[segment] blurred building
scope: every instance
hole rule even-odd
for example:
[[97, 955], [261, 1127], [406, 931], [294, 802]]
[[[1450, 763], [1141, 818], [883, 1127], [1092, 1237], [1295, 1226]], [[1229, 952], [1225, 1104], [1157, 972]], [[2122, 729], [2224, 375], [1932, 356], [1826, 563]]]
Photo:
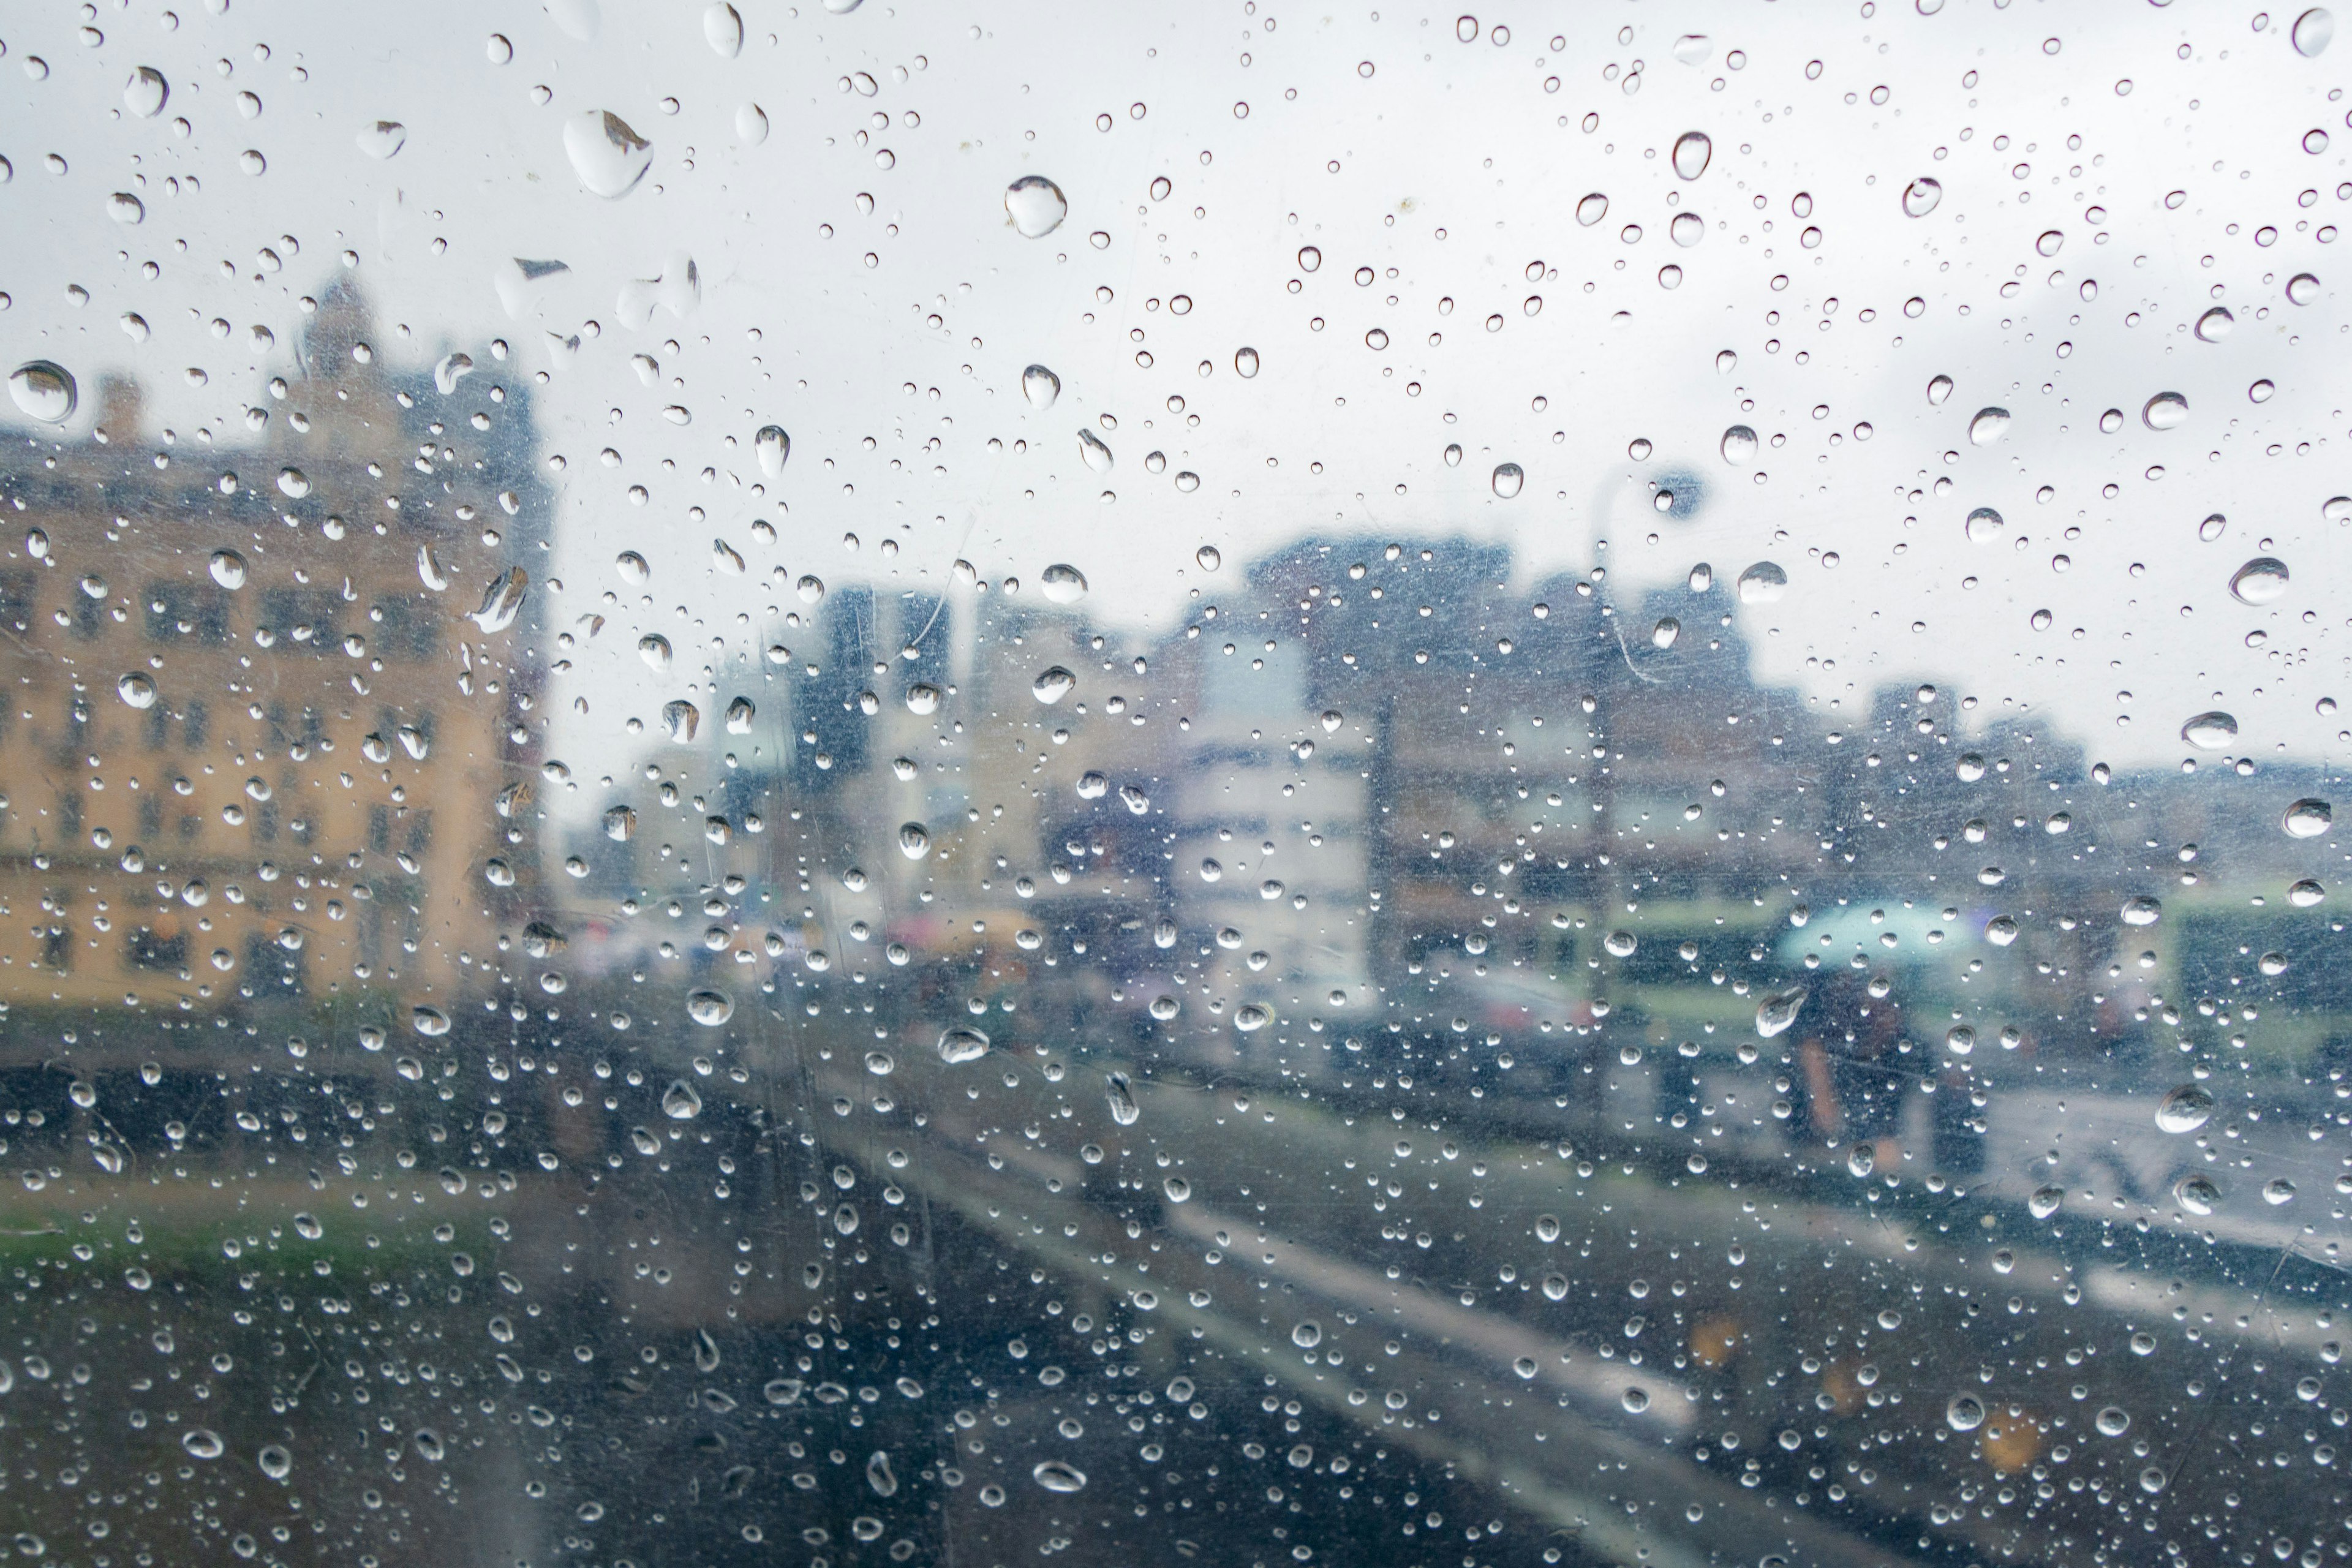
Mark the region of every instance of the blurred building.
[[538, 847], [529, 819], [540, 589], [551, 497], [532, 475], [530, 392], [489, 347], [448, 353], [432, 373], [394, 368], [358, 288], [341, 279], [313, 302], [298, 343], [238, 421], [190, 434], [151, 428], [137, 381], [108, 377], [87, 426], [10, 432], [0, 498], [15, 526], [0, 551], [0, 619], [8, 690], [0, 721], [0, 1005], [20, 1021], [50, 1008], [238, 1008], [283, 998], [317, 1004], [365, 982], [421, 1004], [443, 1005], [494, 966], [517, 892], [533, 879]]

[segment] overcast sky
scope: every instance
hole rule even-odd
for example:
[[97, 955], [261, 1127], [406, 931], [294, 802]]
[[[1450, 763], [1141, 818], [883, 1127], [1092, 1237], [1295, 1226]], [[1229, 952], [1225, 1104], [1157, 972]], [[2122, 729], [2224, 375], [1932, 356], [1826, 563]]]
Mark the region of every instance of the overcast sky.
[[[1612, 595], [1775, 561], [1789, 591], [1742, 611], [1766, 679], [1799, 681], [1824, 702], [1917, 678], [2055, 716], [2118, 763], [2179, 758], [2182, 721], [2221, 708], [2242, 725], [2233, 753], [2336, 756], [2348, 542], [2322, 504], [2347, 491], [2342, 247], [2347, 42], [2305, 58], [2280, 14], [2184, 3], [2082, 16], [2047, 5], [1602, 5], [1457, 16], [1428, 9], [863, 5], [849, 12], [737, 0], [743, 44], [730, 58], [698, 4], [425, 5], [387, 9], [142, 0], [15, 16], [3, 26], [0, 358], [58, 360], [90, 388], [111, 367], [147, 378], [151, 430], [234, 432], [347, 251], [384, 321], [383, 353], [427, 365], [448, 346], [509, 341], [508, 380], [543, 373], [541, 454], [562, 456], [556, 563], [574, 599], [620, 586], [609, 563], [625, 547], [652, 561], [656, 614], [757, 606], [769, 595], [710, 573], [714, 532], [767, 568], [937, 586], [960, 554], [993, 579], [1077, 563], [1101, 620], [1167, 626], [1183, 612], [1204, 542], [1234, 564], [1309, 530], [1506, 541], [1527, 575], [1607, 563]], [[1066, 193], [1067, 218], [1034, 239], [1007, 221], [1007, 185], [1036, 174]], [[608, 110], [651, 145], [641, 180], [614, 199], [634, 164], [566, 151]], [[2231, 574], [2263, 553], [2289, 563], [2287, 593], [2257, 608], [2231, 598]], [[1659, 515], [1650, 488], [1697, 476], [1706, 499], [1688, 520]], [[793, 441], [782, 479], [761, 474], [751, 436], [773, 422]], [[641, 682], [632, 624], [601, 640], [614, 678]], [[169, 84], [162, 112], [142, 118], [124, 86], [144, 66]], [[1020, 372], [1034, 361], [1061, 378], [1050, 410], [1024, 401]], [[1703, 172], [1681, 178], [1671, 150], [1693, 130], [1712, 143]], [[2188, 400], [2178, 428], [2148, 429], [2142, 409], [2165, 391]], [[1971, 417], [1989, 405], [2012, 416], [1998, 440], [1971, 443]], [[1924, 175], [1942, 186], [1932, 210], [1906, 216], [1904, 192]], [[1744, 466], [1722, 453], [1734, 424], [1763, 442]], [[1108, 474], [1082, 461], [1081, 425], [1114, 454]], [[2218, 342], [2192, 328], [2216, 304], [2233, 317]], [[1963, 520], [1984, 506], [2003, 521], [1972, 543]], [[775, 521], [781, 543], [754, 549], [751, 517]], [[1527, 475], [1510, 500], [1491, 480], [1506, 461]], [[116, 221], [113, 195], [137, 195], [144, 221]], [[515, 258], [566, 265], [526, 287]], [[287, 264], [254, 281], [263, 247]]]

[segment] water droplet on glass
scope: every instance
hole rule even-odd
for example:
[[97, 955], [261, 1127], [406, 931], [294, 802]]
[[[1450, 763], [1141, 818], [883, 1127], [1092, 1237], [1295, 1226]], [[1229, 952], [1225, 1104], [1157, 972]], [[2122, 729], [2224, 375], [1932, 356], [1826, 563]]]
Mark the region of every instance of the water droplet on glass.
[[898, 847], [903, 856], [909, 860], [920, 860], [927, 857], [931, 848], [931, 837], [926, 826], [919, 822], [908, 821], [900, 826], [898, 837]]
[[1033, 1468], [1033, 1477], [1038, 1485], [1049, 1491], [1066, 1494], [1080, 1491], [1087, 1484], [1087, 1476], [1073, 1465], [1058, 1459], [1049, 1459], [1039, 1463]]
[[2230, 591], [2240, 602], [2251, 605], [2269, 604], [2284, 595], [2292, 575], [2286, 563], [2277, 558], [2265, 556], [2252, 559], [2240, 567], [2230, 580]]
[[21, 364], [8, 377], [9, 393], [15, 405], [26, 416], [47, 424], [62, 425], [71, 417], [78, 405], [78, 386], [71, 374], [51, 361], [37, 360]]
[[209, 1428], [194, 1427], [184, 1434], [181, 1442], [184, 1450], [192, 1457], [201, 1460], [212, 1460], [220, 1458], [226, 1450], [224, 1441]]
[[152, 67], [139, 67], [131, 73], [123, 89], [123, 101], [130, 113], [140, 118], [153, 118], [161, 113], [168, 99], [169, 89], [167, 80], [160, 71]]
[[2162, 392], [2149, 398], [2143, 407], [2142, 419], [2148, 429], [2158, 431], [2171, 430], [2185, 423], [2189, 416], [2189, 404], [2182, 395], [2172, 392]]
[[1788, 988], [1768, 992], [1759, 1000], [1755, 1015], [1755, 1026], [1759, 1037], [1771, 1038], [1788, 1030], [1795, 1022], [1809, 994], [1808, 987], [1792, 986]]
[[293, 1458], [289, 1450], [283, 1446], [272, 1444], [262, 1447], [257, 1457], [257, 1465], [266, 1477], [274, 1480], [283, 1480], [289, 1475], [293, 1466]]
[[2290, 36], [2294, 50], [2305, 58], [2316, 58], [2329, 46], [2333, 32], [2333, 15], [2325, 7], [2313, 7], [2303, 12], [2293, 24]]
[[1755, 430], [1747, 425], [1735, 425], [1726, 429], [1719, 443], [1720, 454], [1726, 461], [1735, 466], [1744, 466], [1753, 460], [1759, 449], [1759, 438]]
[[1091, 430], [1082, 428], [1077, 431], [1083, 458], [1088, 468], [1097, 473], [1108, 473], [1114, 465], [1113, 454], [1108, 445]]
[[2199, 536], [2200, 542], [2210, 542], [2221, 538], [2228, 527], [2226, 516], [2217, 512], [2205, 518], [2200, 524]]
[[1320, 1343], [1323, 1336], [1319, 1323], [1310, 1320], [1298, 1323], [1292, 1331], [1291, 1337], [1293, 1343], [1303, 1349], [1313, 1349]]
[[662, 1096], [661, 1108], [666, 1116], [675, 1121], [689, 1121], [698, 1115], [703, 1107], [703, 1101], [698, 1090], [684, 1079], [672, 1080]]
[[1066, 563], [1057, 563], [1045, 567], [1040, 577], [1041, 589], [1046, 598], [1053, 603], [1065, 605], [1075, 603], [1084, 597], [1087, 590], [1087, 580], [1076, 567]]
[[1575, 218], [1580, 226], [1590, 226], [1596, 224], [1605, 216], [1609, 204], [1605, 194], [1590, 193], [1580, 200], [1575, 209]]
[[1652, 645], [1656, 648], [1663, 649], [1671, 647], [1678, 638], [1681, 628], [1679, 621], [1674, 617], [1661, 617], [1653, 626], [1651, 637]]
[[633, 586], [642, 585], [649, 580], [650, 569], [646, 559], [635, 551], [625, 551], [615, 556], [615, 568], [624, 582]]
[[674, 742], [683, 744], [693, 742], [698, 730], [700, 712], [697, 705], [684, 700], [675, 700], [664, 705], [661, 716], [665, 730]]
[[412, 1008], [411, 1022], [415, 1033], [424, 1037], [436, 1037], [447, 1035], [452, 1026], [448, 1015], [435, 1007], [420, 1005]]
[[1061, 387], [1061, 380], [1055, 373], [1045, 365], [1033, 363], [1024, 369], [1021, 377], [1021, 386], [1024, 396], [1031, 405], [1042, 411], [1050, 408], [1057, 399]]
[[2060, 1187], [2050, 1185], [2037, 1188], [2028, 1198], [2028, 1213], [2037, 1220], [2049, 1218], [2057, 1213], [2063, 1203], [2063, 1192]]
[[1032, 683], [1032, 694], [1039, 703], [1050, 705], [1057, 703], [1076, 689], [1076, 678], [1064, 667], [1054, 666], [1038, 675]]
[[986, 1054], [990, 1047], [989, 1036], [977, 1029], [964, 1025], [946, 1029], [938, 1041], [938, 1051], [942, 1060], [950, 1065], [961, 1065], [978, 1059]]
[[1622, 958], [1632, 956], [1638, 947], [1638, 939], [1632, 932], [1621, 930], [1610, 932], [1603, 940], [1604, 950], [1612, 956]]
[[743, 46], [744, 31], [741, 16], [733, 6], [721, 0], [716, 0], [704, 10], [702, 20], [703, 36], [709, 46], [721, 58], [733, 58], [739, 56]]
[[2189, 744], [2202, 750], [2215, 750], [2228, 745], [2238, 734], [2238, 722], [2230, 713], [2215, 710], [2200, 713], [2189, 720], [2182, 728], [2181, 738]]
[[877, 1450], [870, 1455], [866, 1467], [866, 1479], [876, 1495], [886, 1498], [893, 1496], [898, 1489], [898, 1482], [893, 1471], [887, 1453]]
[[1018, 233], [1024, 237], [1039, 238], [1051, 233], [1062, 224], [1069, 210], [1066, 200], [1059, 187], [1045, 176], [1031, 174], [1014, 181], [1005, 191], [1003, 201], [1008, 216]]
[[1651, 1402], [1650, 1395], [1647, 1390], [1638, 1385], [1629, 1385], [1623, 1389], [1621, 1394], [1621, 1405], [1626, 1412], [1638, 1415], [1647, 1410]]
[[145, 215], [143, 204], [136, 195], [127, 192], [119, 192], [110, 195], [107, 199], [108, 215], [112, 221], [124, 226], [135, 226], [142, 222]]
[[1780, 600], [1787, 591], [1788, 580], [1785, 571], [1775, 563], [1766, 561], [1756, 563], [1743, 572], [1737, 581], [1738, 593], [1742, 604], [1769, 604]]
[[820, 578], [813, 574], [804, 574], [798, 581], [795, 586], [796, 595], [805, 604], [814, 604], [822, 600], [825, 593], [825, 586]]
[[1115, 1123], [1123, 1126], [1134, 1125], [1139, 1118], [1140, 1110], [1131, 1091], [1130, 1080], [1124, 1073], [1113, 1072], [1107, 1078], [1107, 1093], [1110, 1111]]
[[1515, 463], [1505, 462], [1494, 468], [1491, 479], [1493, 491], [1498, 498], [1507, 500], [1515, 498], [1519, 494], [1524, 483], [1524, 472], [1520, 466]]
[[2290, 279], [2285, 287], [2285, 293], [2290, 301], [2299, 306], [2307, 306], [2318, 298], [2321, 289], [2320, 281], [2314, 274], [2300, 273]]
[[1271, 1011], [1261, 1004], [1245, 1004], [1235, 1012], [1234, 1026], [1240, 1033], [1251, 1033], [1262, 1028], [1272, 1020]]
[[778, 478], [783, 469], [791, 449], [791, 437], [781, 426], [767, 424], [754, 434], [753, 442], [756, 459], [762, 474], [769, 479]]
[[368, 157], [385, 161], [399, 153], [405, 144], [405, 126], [398, 121], [378, 120], [365, 126], [354, 135], [356, 145]]
[[2010, 412], [2004, 408], [1988, 407], [1981, 410], [1971, 418], [1968, 435], [1972, 445], [1982, 446], [1997, 441], [2005, 434], [2011, 420]]
[[2297, 881], [2290, 886], [2287, 896], [2291, 904], [2298, 908], [2307, 908], [2315, 906], [2323, 901], [2326, 896], [2323, 885], [2315, 879], [2305, 879]]
[[1927, 389], [1927, 400], [1932, 406], [1938, 406], [1948, 400], [1954, 389], [1953, 379], [1948, 375], [1938, 374], [1931, 379]]
[[1215, 573], [1222, 565], [1222, 553], [1215, 546], [1204, 545], [1197, 549], [1195, 556], [1196, 563], [1203, 572]]
[[485, 634], [494, 634], [507, 629], [513, 622], [522, 604], [529, 579], [522, 568], [513, 567], [487, 584], [479, 608], [470, 616]]
[[1875, 1168], [1876, 1155], [1874, 1144], [1861, 1142], [1853, 1145], [1848, 1153], [1847, 1165], [1850, 1174], [1857, 1178], [1867, 1178]]
[[1707, 58], [1712, 50], [1712, 41], [1706, 34], [1690, 33], [1678, 37], [1671, 47], [1671, 52], [1677, 61], [1687, 66], [1696, 66]]
[[1712, 146], [1710, 140], [1705, 132], [1692, 131], [1683, 134], [1675, 142], [1671, 155], [1673, 166], [1677, 176], [1685, 181], [1695, 181], [1706, 172], [1711, 157]]
[[2304, 838], [2316, 837], [2326, 833], [2332, 825], [2332, 807], [2329, 802], [2312, 796], [2294, 800], [2286, 809], [2282, 819], [2282, 828], [2290, 837]]
[[156, 689], [152, 679], [142, 672], [131, 671], [119, 678], [116, 689], [120, 700], [133, 710], [143, 710], [152, 707], [156, 699]]
[[2005, 521], [1998, 510], [1990, 507], [1979, 507], [1970, 511], [1964, 522], [1964, 532], [1972, 543], [1982, 544], [1996, 542], [2003, 537], [2006, 531]]
[[581, 184], [592, 193], [607, 199], [618, 199], [632, 191], [650, 167], [653, 145], [611, 111], [591, 110], [570, 117], [563, 125], [562, 139], [566, 153]]
[[1676, 246], [1687, 248], [1701, 243], [1705, 234], [1705, 222], [1697, 214], [1684, 211], [1675, 216], [1669, 226], [1669, 237]]
[[637, 818], [635, 809], [623, 804], [607, 808], [601, 818], [603, 830], [609, 839], [618, 842], [625, 842], [633, 837], [636, 829]]
[[1901, 205], [1906, 215], [1914, 218], [1924, 217], [1932, 212], [1939, 203], [1943, 193], [1940, 182], [1931, 176], [1922, 176], [1911, 182], [1902, 193]]
[[1982, 1425], [1987, 1414], [1981, 1401], [1972, 1394], [1961, 1394], [1952, 1397], [1946, 1407], [1946, 1421], [1952, 1430], [1964, 1433], [1975, 1430]]
[[2203, 1127], [2213, 1114], [2216, 1101], [2212, 1093], [2201, 1085], [2193, 1082], [2176, 1087], [2163, 1097], [2154, 1111], [2155, 1124], [2164, 1132], [2178, 1135], [2192, 1132]]
[[245, 558], [236, 551], [221, 550], [214, 552], [210, 559], [209, 567], [211, 576], [220, 585], [232, 591], [241, 588], [247, 580], [247, 569]]
[[2221, 1195], [2218, 1186], [2202, 1173], [2192, 1173], [2181, 1177], [2172, 1187], [2172, 1195], [2180, 1207], [2194, 1215], [2206, 1216], [2212, 1214], [2221, 1202]]
[[941, 704], [943, 695], [940, 688], [926, 682], [918, 682], [910, 685], [906, 694], [905, 704], [909, 711], [919, 716], [928, 716], [937, 711]]
[[1234, 365], [1237, 374], [1245, 379], [1254, 377], [1258, 374], [1260, 360], [1258, 353], [1252, 347], [1244, 346], [1236, 351], [1234, 360]]

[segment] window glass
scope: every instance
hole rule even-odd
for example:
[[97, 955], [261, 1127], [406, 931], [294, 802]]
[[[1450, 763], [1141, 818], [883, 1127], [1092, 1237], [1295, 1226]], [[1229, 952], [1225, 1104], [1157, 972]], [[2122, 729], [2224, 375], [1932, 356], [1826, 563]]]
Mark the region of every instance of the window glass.
[[2352, 1552], [2345, 1334], [2352, 1048], [2338, 835], [2348, 500], [2336, 243], [2352, 187], [2332, 13], [2156, 3], [2090, 16], [1987, 0], [1441, 11], [903, 6], [878, 0], [351, 9], [263, 0], [99, 0], [0, 21], [0, 1533], [26, 1562], [1012, 1563], [1439, 1564], [2333, 1563]]

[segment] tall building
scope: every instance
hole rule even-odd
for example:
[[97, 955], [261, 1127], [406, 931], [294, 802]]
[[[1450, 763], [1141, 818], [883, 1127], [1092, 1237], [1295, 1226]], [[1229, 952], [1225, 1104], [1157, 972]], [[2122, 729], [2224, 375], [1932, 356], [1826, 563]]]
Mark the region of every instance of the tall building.
[[533, 476], [530, 388], [501, 363], [502, 344], [446, 354], [432, 373], [394, 368], [357, 286], [341, 278], [313, 301], [295, 348], [233, 429], [177, 433], [149, 428], [137, 381], [108, 378], [88, 426], [11, 430], [0, 465], [0, 503], [15, 525], [0, 549], [0, 1007], [16, 1018], [98, 1008], [240, 1009], [278, 999], [316, 1004], [357, 987], [446, 1010], [494, 964], [538, 853], [527, 813], [541, 672], [537, 613], [551, 498]]

